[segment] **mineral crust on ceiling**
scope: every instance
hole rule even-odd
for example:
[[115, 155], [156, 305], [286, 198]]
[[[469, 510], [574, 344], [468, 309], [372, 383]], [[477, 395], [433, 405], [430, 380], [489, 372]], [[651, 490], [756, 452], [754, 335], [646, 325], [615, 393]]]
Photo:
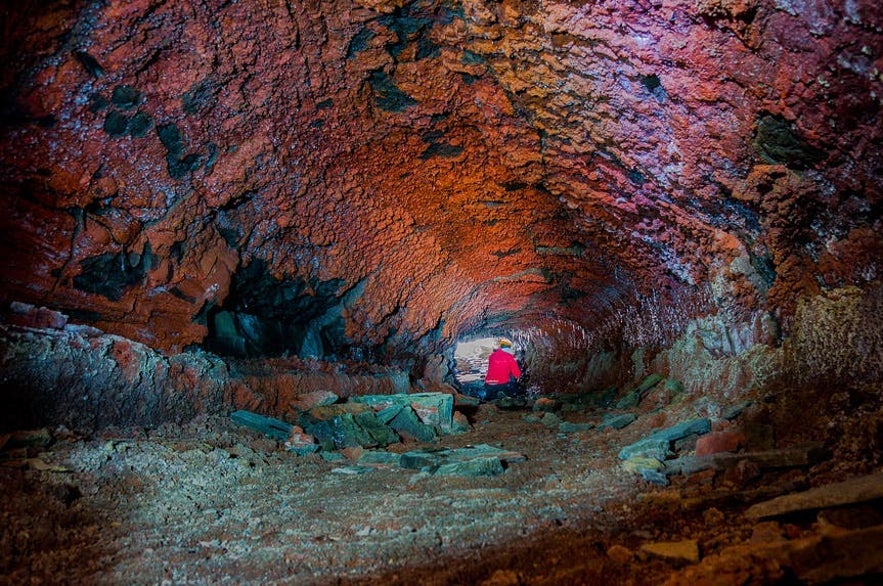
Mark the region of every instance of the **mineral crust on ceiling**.
[[56, 308], [79, 320], [171, 352], [211, 339], [221, 347], [228, 332], [251, 333], [267, 352], [372, 350], [380, 357], [435, 347], [480, 324], [573, 320], [589, 328], [621, 308], [653, 294], [660, 304], [703, 303], [732, 312], [764, 310], [787, 316], [799, 295], [877, 279], [881, 268], [883, 14], [875, 1], [828, 2], [749, 0], [590, 2], [453, 0], [286, 2], [111, 1], [31, 3], [3, 9], [0, 241], [4, 303], [16, 300]]

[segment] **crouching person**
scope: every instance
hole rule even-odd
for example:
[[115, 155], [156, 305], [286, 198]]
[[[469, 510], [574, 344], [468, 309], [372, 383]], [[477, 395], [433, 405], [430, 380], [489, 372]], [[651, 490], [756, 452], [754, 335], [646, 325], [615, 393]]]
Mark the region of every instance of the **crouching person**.
[[500, 338], [497, 342], [496, 347], [489, 357], [487, 373], [485, 377], [485, 399], [489, 402], [505, 396], [513, 397], [519, 394], [519, 381], [522, 375], [520, 368], [512, 353], [512, 342], [506, 338]]

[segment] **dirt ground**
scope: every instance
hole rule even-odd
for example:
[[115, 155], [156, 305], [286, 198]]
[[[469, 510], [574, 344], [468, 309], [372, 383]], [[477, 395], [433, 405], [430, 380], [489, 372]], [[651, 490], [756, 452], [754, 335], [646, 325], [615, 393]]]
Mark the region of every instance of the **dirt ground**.
[[[752, 477], [750, 485], [708, 474], [675, 478], [671, 486], [656, 486], [623, 469], [616, 455], [621, 447], [642, 437], [659, 423], [659, 415], [645, 414], [626, 428], [565, 433], [532, 420], [530, 410], [482, 405], [471, 414], [472, 432], [442, 438], [436, 446], [458, 447], [485, 443], [524, 454], [526, 461], [512, 463], [502, 475], [476, 478], [437, 475], [395, 467], [381, 467], [356, 475], [346, 462], [328, 462], [318, 455], [296, 456], [281, 445], [219, 416], [202, 417], [183, 427], [107, 431], [100, 437], [82, 438], [60, 429], [50, 430], [51, 442], [4, 450], [0, 476], [0, 584], [587, 584], [794, 583], [794, 572], [784, 565], [759, 564], [757, 555], [729, 563], [726, 572], [709, 565], [710, 579], [700, 580], [701, 568], [735, 545], [755, 543], [770, 531], [795, 540], [818, 530], [816, 521], [757, 523], [741, 515], [750, 502], [808, 486], [814, 470], [798, 469]], [[702, 561], [646, 550], [646, 544], [696, 542]], [[599, 422], [599, 412], [561, 413], [568, 422]], [[841, 583], [873, 583], [878, 574]], [[690, 405], [668, 417], [690, 416]], [[389, 449], [405, 451], [419, 446], [402, 444]]]

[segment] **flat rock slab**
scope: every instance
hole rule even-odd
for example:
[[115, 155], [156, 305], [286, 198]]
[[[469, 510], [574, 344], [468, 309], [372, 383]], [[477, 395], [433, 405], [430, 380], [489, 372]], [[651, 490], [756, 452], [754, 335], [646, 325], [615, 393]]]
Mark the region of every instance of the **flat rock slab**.
[[811, 466], [822, 461], [828, 456], [828, 452], [819, 444], [811, 444], [804, 446], [784, 449], [742, 453], [721, 453], [702, 456], [690, 455], [667, 461], [666, 466], [666, 474], [679, 474], [689, 475], [706, 469], [723, 470], [734, 468], [741, 462], [747, 462], [755, 465], [761, 469], [787, 468]]
[[460, 448], [447, 448], [416, 450], [402, 454], [399, 463], [402, 468], [424, 470], [433, 474], [471, 476], [491, 476], [501, 474], [505, 469], [505, 464], [526, 460], [522, 454], [493, 447], [485, 444]]
[[369, 466], [363, 466], [354, 465], [348, 466], [335, 468], [331, 471], [334, 473], [353, 476], [361, 475], [370, 472], [374, 470], [374, 468]]
[[257, 431], [277, 440], [284, 441], [290, 436], [292, 429], [292, 425], [279, 420], [243, 410], [239, 410], [232, 413], [230, 417], [236, 423]]
[[[823, 584], [851, 578], [867, 577], [872, 581], [875, 574], [878, 578], [883, 571], [883, 526], [877, 526], [831, 535], [822, 536], [818, 542], [795, 554], [791, 558], [799, 579], [811, 584]], [[863, 582], [869, 584], [873, 582]]]
[[630, 472], [640, 473], [643, 470], [663, 471], [665, 465], [657, 459], [651, 457], [639, 456], [633, 456], [627, 460], [623, 461], [622, 465], [624, 469]]
[[637, 455], [653, 457], [659, 460], [665, 460], [668, 454], [670, 443], [694, 434], [701, 435], [710, 432], [710, 420], [706, 418], [700, 418], [681, 423], [671, 427], [659, 430], [624, 448], [619, 453], [619, 458], [625, 460]]
[[605, 416], [598, 428], [600, 430], [607, 428], [622, 429], [635, 421], [637, 417], [634, 413], [622, 413], [624, 414], [611, 415]]
[[467, 395], [457, 393], [454, 397], [454, 407], [478, 407], [481, 403], [480, 399]]
[[567, 434], [568, 433], [576, 433], [588, 431], [593, 429], [594, 425], [590, 423], [575, 423], [563, 421], [559, 423], [558, 428], [559, 432]]
[[48, 428], [40, 428], [38, 429], [17, 431], [0, 436], [0, 450], [7, 444], [11, 447], [45, 447], [51, 444], [53, 440], [52, 435]]
[[669, 483], [668, 478], [664, 472], [664, 464], [660, 461], [652, 457], [638, 456], [633, 456], [622, 463], [623, 468], [627, 471], [641, 475], [643, 479], [655, 485], [667, 486]]
[[784, 515], [796, 512], [827, 508], [867, 502], [883, 498], [883, 471], [875, 474], [815, 488], [803, 492], [781, 496], [752, 506], [744, 513], [748, 518], [759, 519]]
[[640, 550], [655, 556], [666, 559], [675, 560], [682, 560], [687, 562], [694, 563], [699, 561], [699, 550], [697, 540], [684, 540], [675, 542], [659, 542], [647, 543], [641, 546]]
[[736, 419], [743, 411], [754, 405], [754, 401], [747, 400], [731, 406], [724, 410], [722, 417], [723, 419], [730, 420]]
[[646, 438], [641, 440], [623, 448], [617, 456], [622, 460], [628, 460], [636, 456], [653, 458], [657, 460], [662, 461], [668, 457], [670, 450], [670, 441], [666, 439], [660, 439]]
[[659, 430], [648, 436], [648, 439], [665, 439], [669, 441], [675, 441], [684, 438], [693, 434], [701, 435], [709, 432], [711, 427], [709, 418], [700, 418], [698, 419], [690, 420], [665, 429]]
[[540, 422], [547, 427], [551, 429], [557, 428], [560, 423], [561, 423], [561, 419], [555, 414], [551, 412], [546, 412], [541, 419]]
[[337, 417], [344, 415], [356, 415], [371, 411], [369, 407], [360, 403], [348, 402], [343, 403], [317, 406], [309, 410], [309, 415], [316, 419], [324, 421], [329, 421]]
[[401, 455], [396, 453], [384, 451], [365, 451], [359, 458], [357, 464], [361, 466], [398, 466], [401, 459]]
[[374, 442], [373, 444], [359, 444], [365, 447], [371, 447], [374, 445], [385, 446], [399, 442], [399, 437], [392, 428], [384, 425], [371, 411], [354, 416], [353, 421], [357, 424], [371, 437]]

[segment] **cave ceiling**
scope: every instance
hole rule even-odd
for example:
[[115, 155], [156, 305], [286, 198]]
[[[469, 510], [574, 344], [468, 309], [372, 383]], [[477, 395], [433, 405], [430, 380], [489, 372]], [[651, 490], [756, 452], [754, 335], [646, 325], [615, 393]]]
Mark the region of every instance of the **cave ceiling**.
[[329, 336], [358, 348], [430, 348], [478, 327], [566, 319], [591, 328], [622, 308], [648, 298], [662, 304], [787, 314], [800, 294], [878, 279], [881, 245], [883, 15], [875, 0], [620, 1], [338, 0], [327, 2], [113, 0], [27, 3], [3, 9], [2, 132], [2, 205], [3, 302], [22, 301], [60, 309], [81, 321], [170, 352], [205, 341], [218, 310], [286, 324], [303, 332], [318, 323]]

